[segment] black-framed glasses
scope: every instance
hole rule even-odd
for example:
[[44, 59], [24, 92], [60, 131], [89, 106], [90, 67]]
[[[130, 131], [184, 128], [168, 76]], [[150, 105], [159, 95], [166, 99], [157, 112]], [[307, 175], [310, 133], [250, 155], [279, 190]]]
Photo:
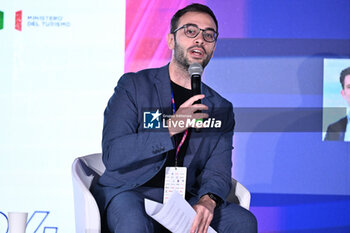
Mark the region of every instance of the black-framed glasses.
[[202, 34], [205, 41], [210, 43], [216, 41], [218, 36], [218, 32], [217, 32], [213, 29], [210, 28], [206, 29], [200, 29], [197, 25], [193, 24], [186, 24], [174, 30], [173, 33], [175, 33], [179, 30], [183, 28], [184, 30], [185, 35], [190, 38], [195, 38], [202, 30]]

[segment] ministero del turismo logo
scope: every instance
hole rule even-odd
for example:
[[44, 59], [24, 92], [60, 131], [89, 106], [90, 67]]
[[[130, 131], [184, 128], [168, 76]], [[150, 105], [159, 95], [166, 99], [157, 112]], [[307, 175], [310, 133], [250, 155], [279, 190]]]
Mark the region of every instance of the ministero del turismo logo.
[[[29, 15], [24, 17], [23, 14], [23, 10], [19, 10], [15, 12], [15, 26], [14, 28], [18, 31], [22, 31], [23, 27], [23, 24], [27, 28], [47, 28], [49, 27], [54, 28], [52, 27], [59, 28], [66, 28], [71, 26], [71, 22], [68, 20], [66, 20], [64, 16], [60, 15]], [[0, 11], [0, 30], [4, 29], [8, 23], [5, 22], [5, 13], [2, 11]]]
[[174, 127], [183, 128], [208, 128], [217, 129], [221, 128], [222, 124], [221, 120], [218, 120], [214, 118], [210, 118], [203, 120], [199, 120], [193, 119], [191, 115], [164, 115], [158, 109], [155, 111], [143, 111], [143, 125], [145, 129], [154, 129]]

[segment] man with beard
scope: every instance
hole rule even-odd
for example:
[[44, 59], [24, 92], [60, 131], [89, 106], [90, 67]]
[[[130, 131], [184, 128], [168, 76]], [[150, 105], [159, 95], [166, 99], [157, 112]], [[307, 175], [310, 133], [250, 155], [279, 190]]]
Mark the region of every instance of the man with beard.
[[[167, 167], [175, 167], [187, 170], [186, 189], [186, 199], [193, 207], [197, 214], [192, 225], [191, 232], [207, 232], [209, 225], [219, 232], [242, 232], [246, 233], [257, 232], [257, 224], [254, 215], [238, 205], [224, 201], [231, 190], [231, 171], [232, 163], [231, 159], [234, 122], [232, 104], [223, 98], [209, 87], [202, 83], [202, 94], [193, 96], [191, 89], [191, 78], [188, 72], [189, 64], [198, 63], [205, 67], [209, 62], [215, 50], [218, 33], [218, 25], [215, 15], [208, 7], [200, 4], [192, 4], [176, 12], [171, 21], [171, 31], [167, 38], [168, 47], [173, 51], [171, 62], [166, 66], [156, 69], [149, 69], [123, 75], [119, 81], [105, 111], [102, 147], [103, 147], [103, 161], [107, 169], [99, 180], [98, 184], [93, 192], [100, 208], [105, 232], [143, 232], [166, 232], [168, 231], [146, 214], [144, 206], [144, 198], [162, 202], [164, 190], [165, 171]], [[220, 130], [216, 132], [196, 132], [188, 126], [173, 125], [169, 122], [177, 122], [185, 116], [198, 120], [210, 117], [210, 113], [217, 109], [224, 109], [224, 116]], [[167, 121], [169, 127], [165, 130], [144, 130], [144, 124], [145, 108], [152, 108], [153, 121], [159, 117], [159, 112], [172, 116]], [[203, 103], [196, 103], [199, 99]]]

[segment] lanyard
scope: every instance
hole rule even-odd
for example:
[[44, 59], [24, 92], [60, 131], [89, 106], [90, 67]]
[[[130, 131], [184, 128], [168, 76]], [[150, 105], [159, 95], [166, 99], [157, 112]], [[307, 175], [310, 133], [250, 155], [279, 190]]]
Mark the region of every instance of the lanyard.
[[[187, 128], [184, 132], [183, 136], [179, 144], [176, 149], [175, 160], [175, 167], [177, 167], [178, 154], [186, 138], [188, 133], [188, 129]], [[171, 89], [172, 100], [172, 104], [173, 114], [175, 114], [176, 110], [175, 105], [175, 101], [172, 87]]]

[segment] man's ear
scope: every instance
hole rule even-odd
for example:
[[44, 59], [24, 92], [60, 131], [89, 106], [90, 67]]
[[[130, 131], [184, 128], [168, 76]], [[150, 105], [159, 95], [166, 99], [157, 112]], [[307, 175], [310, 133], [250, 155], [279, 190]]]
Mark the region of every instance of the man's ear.
[[167, 35], [167, 43], [170, 50], [173, 50], [175, 46], [175, 43], [174, 34], [170, 33], [168, 34]]
[[345, 100], [345, 92], [343, 88], [341, 91], [342, 98], [343, 97]]

